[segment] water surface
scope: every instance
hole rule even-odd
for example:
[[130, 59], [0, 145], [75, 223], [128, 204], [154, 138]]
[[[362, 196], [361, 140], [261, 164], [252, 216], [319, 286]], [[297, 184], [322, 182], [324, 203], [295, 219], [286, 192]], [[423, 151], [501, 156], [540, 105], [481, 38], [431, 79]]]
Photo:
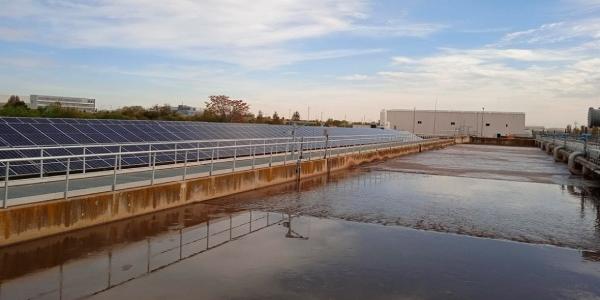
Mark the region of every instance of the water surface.
[[365, 166], [351, 171], [310, 178], [302, 181], [172, 209], [12, 246], [0, 248], [0, 299], [78, 299], [84, 297], [103, 299], [281, 299], [347, 298], [352, 299], [455, 299], [474, 298], [507, 299], [600, 298], [600, 199], [596, 184], [571, 177], [564, 168], [536, 150], [501, 147], [460, 146]]

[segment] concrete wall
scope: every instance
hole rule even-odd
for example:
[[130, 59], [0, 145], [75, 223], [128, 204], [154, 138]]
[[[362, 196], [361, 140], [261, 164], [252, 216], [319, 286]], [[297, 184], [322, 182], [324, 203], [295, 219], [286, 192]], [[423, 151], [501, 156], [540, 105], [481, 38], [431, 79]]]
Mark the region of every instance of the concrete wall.
[[455, 143], [454, 139], [427, 141], [416, 144], [405, 145], [388, 149], [354, 154], [302, 162], [299, 168], [296, 164], [284, 165], [200, 178], [184, 181], [98, 194], [66, 200], [57, 200], [7, 208], [0, 211], [0, 246], [12, 244], [124, 219], [196, 202], [207, 200], [293, 181], [302, 178], [320, 175], [341, 170], [364, 163], [444, 147]]
[[517, 112], [483, 112], [461, 111], [405, 110], [387, 110], [382, 112], [381, 121], [387, 123], [391, 129], [413, 132], [413, 128], [415, 134], [434, 135], [451, 135], [458, 133], [489, 137], [495, 137], [498, 133], [504, 136], [511, 135], [520, 135], [525, 133], [525, 114]]
[[536, 147], [536, 143], [535, 139], [521, 138], [502, 138], [470, 137], [470, 144], [496, 145], [511, 146], [532, 147]]

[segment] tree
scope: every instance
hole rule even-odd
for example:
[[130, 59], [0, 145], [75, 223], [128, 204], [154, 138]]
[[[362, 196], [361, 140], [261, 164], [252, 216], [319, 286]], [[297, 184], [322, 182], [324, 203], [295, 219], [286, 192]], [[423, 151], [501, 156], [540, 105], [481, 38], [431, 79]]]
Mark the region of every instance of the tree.
[[259, 123], [264, 123], [264, 116], [262, 111], [260, 110], [259, 110], [256, 118], [256, 122]]
[[210, 96], [208, 102], [206, 102], [206, 111], [210, 114], [216, 116], [217, 120], [221, 122], [242, 122], [245, 116], [249, 114], [250, 107], [247, 103], [242, 100], [231, 100], [228, 96], [222, 95], [216, 96]]
[[300, 121], [300, 113], [297, 111], [296, 110], [293, 114], [291, 119], [293, 120], [291, 121]]
[[146, 114], [146, 109], [141, 106], [125, 106], [118, 111], [127, 118], [134, 119], [146, 119], [145, 112]]
[[283, 121], [279, 116], [277, 112], [275, 111], [272, 117], [272, 124], [282, 124], [283, 122]]
[[26, 108], [27, 106], [25, 102], [21, 100], [20, 101], [20, 97], [16, 95], [11, 95], [5, 105], [11, 107], [21, 107]]

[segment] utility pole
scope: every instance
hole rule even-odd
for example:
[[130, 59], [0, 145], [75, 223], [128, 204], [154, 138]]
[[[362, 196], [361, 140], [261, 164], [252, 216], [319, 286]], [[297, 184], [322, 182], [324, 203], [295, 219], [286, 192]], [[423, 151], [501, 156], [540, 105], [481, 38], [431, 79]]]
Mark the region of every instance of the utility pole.
[[307, 106], [307, 120], [310, 121], [310, 106]]
[[482, 107], [481, 123], [481, 129], [480, 136], [483, 137], [484, 123], [483, 124], [484, 120], [484, 115], [485, 107]]

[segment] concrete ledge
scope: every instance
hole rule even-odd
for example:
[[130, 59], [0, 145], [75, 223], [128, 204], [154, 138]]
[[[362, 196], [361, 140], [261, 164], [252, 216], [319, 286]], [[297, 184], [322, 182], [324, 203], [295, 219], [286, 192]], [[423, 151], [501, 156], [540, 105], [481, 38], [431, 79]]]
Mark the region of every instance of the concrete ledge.
[[528, 139], [522, 138], [499, 138], [477, 137], [470, 137], [470, 144], [491, 145], [516, 146], [523, 147], [536, 147], [536, 140], [527, 138]]
[[0, 211], [0, 246], [12, 244], [124, 219], [184, 205], [194, 202], [198, 202], [289, 182], [303, 178], [321, 175], [341, 170], [369, 162], [446, 147], [455, 143], [454, 139], [427, 141], [384, 149], [367, 151], [340, 156], [304, 161], [299, 164], [280, 165], [192, 179], [149, 186], [76, 197], [65, 200], [57, 200], [12, 207]]

